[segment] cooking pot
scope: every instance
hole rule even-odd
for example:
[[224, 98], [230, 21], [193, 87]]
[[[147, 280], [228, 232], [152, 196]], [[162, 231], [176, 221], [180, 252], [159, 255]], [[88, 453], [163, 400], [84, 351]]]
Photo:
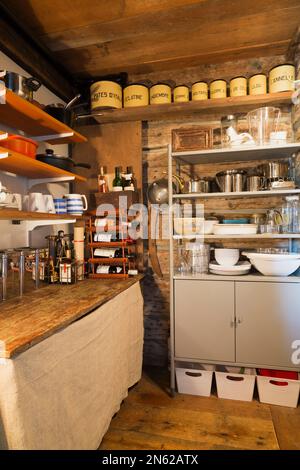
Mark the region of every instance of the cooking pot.
[[272, 161], [274, 162], [269, 162], [259, 165], [258, 168], [261, 173], [265, 178], [270, 179], [280, 178], [285, 179], [283, 178], [288, 178], [289, 174], [289, 163], [286, 161], [277, 161], [279, 162]]
[[54, 154], [54, 151], [51, 149], [46, 149], [45, 154], [38, 154], [36, 158], [40, 161], [45, 163], [62, 169], [67, 171], [72, 172], [75, 167], [80, 167], [90, 169], [91, 167], [89, 164], [85, 163], [75, 163], [71, 158]]
[[200, 179], [191, 179], [188, 183], [188, 192], [191, 193], [207, 193], [211, 192], [211, 179], [207, 178], [202, 178]]
[[247, 191], [259, 191], [265, 189], [265, 178], [261, 176], [255, 175], [248, 175], [247, 178]]
[[225, 170], [227, 171], [220, 172], [216, 174], [216, 181], [221, 192], [240, 192], [244, 190], [246, 179], [246, 172], [243, 170]]
[[41, 87], [41, 82], [37, 79], [33, 77], [25, 77], [17, 73], [13, 72], [1, 71], [5, 74], [3, 78], [6, 88], [7, 88], [25, 99], [31, 101], [33, 98], [33, 93], [37, 91]]
[[72, 127], [75, 115], [74, 111], [72, 108], [74, 104], [78, 101], [81, 96], [80, 94], [77, 94], [74, 98], [65, 105], [61, 103], [47, 105], [44, 110], [53, 117], [71, 127]]

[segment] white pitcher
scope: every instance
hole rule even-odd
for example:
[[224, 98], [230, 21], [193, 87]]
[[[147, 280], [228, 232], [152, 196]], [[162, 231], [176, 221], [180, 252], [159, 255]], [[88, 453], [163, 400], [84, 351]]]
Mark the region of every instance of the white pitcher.
[[85, 195], [77, 194], [68, 194], [64, 196], [66, 198], [67, 202], [67, 213], [75, 216], [76, 215], [82, 215], [84, 211], [86, 211], [88, 207], [87, 199]]

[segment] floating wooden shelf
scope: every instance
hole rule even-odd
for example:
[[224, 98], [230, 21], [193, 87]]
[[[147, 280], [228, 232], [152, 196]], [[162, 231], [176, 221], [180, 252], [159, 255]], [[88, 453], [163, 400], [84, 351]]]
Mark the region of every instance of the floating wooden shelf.
[[177, 194], [173, 195], [173, 199], [184, 199], [217, 198], [228, 198], [253, 197], [276, 196], [283, 196], [291, 194], [300, 194], [300, 189], [284, 190], [277, 190], [254, 191], [232, 192], [228, 192], [206, 193], [199, 193]]
[[[65, 124], [57, 120], [37, 106], [17, 95], [10, 90], [6, 89], [6, 103], [0, 105], [0, 123], [2, 124], [25, 132], [32, 137], [36, 136], [52, 136], [44, 140], [52, 144], [75, 143], [86, 142], [87, 140], [84, 136], [75, 131]], [[57, 136], [60, 134], [69, 134], [72, 133], [72, 136], [62, 137]]]
[[88, 246], [91, 248], [111, 248], [126, 247], [130, 247], [135, 246], [133, 242], [123, 241], [115, 241], [113, 242], [96, 242], [88, 243]]
[[207, 150], [184, 152], [173, 152], [172, 157], [182, 164], [191, 164], [216, 163], [261, 160], [272, 159], [272, 160], [290, 157], [292, 154], [300, 151], [300, 142], [296, 143], [290, 143], [282, 145], [273, 145], [257, 146], [241, 148], [224, 148]]
[[[12, 151], [0, 146], [0, 153], [8, 153], [8, 157], [0, 159], [0, 171], [5, 171], [13, 173], [18, 175], [27, 177], [33, 179], [51, 178], [62, 177], [70, 178], [74, 179], [78, 181], [86, 181], [85, 177], [75, 174], [47, 164], [23, 155], [19, 153]], [[2, 106], [0, 105], [0, 111]]]
[[98, 257], [100, 258], [91, 258], [87, 261], [90, 263], [95, 264], [114, 265], [118, 265], [129, 262], [128, 261], [128, 258], [102, 258]]
[[48, 220], [52, 221], [59, 220], [59, 221], [64, 220], [69, 220], [77, 217], [69, 214], [64, 215], [45, 213], [37, 212], [33, 212], [19, 211], [14, 209], [10, 209], [0, 208], [0, 220], [26, 220], [30, 221], [35, 220]]
[[83, 115], [78, 118], [79, 122], [83, 121], [88, 117], [92, 117], [100, 123], [108, 123], [143, 120], [142, 121], [160, 120], [175, 117], [204, 114], [217, 112], [225, 109], [226, 114], [239, 111], [244, 112], [250, 109], [266, 105], [287, 105], [292, 104], [291, 98], [293, 93], [289, 91], [278, 93], [252, 96], [235, 97], [231, 97], [220, 99], [212, 99], [197, 101], [191, 101], [183, 103], [160, 104], [129, 108], [102, 110], [95, 114], [87, 115]]

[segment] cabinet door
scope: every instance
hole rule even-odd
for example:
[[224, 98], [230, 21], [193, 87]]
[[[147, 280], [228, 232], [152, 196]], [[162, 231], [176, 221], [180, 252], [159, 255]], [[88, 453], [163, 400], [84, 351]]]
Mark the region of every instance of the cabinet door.
[[217, 361], [235, 361], [234, 320], [234, 283], [229, 281], [176, 280], [174, 292], [175, 300], [175, 357]]
[[236, 282], [236, 318], [237, 322], [236, 335], [236, 358], [237, 362], [279, 367], [296, 367], [291, 358], [293, 351], [292, 346], [293, 340], [300, 340], [300, 284], [285, 283], [249, 282]]

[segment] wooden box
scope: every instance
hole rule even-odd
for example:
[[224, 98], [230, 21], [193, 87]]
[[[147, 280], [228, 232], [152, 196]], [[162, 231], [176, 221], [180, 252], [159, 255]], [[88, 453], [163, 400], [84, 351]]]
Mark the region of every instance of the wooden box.
[[198, 126], [185, 127], [187, 128], [173, 129], [172, 132], [172, 151], [174, 152], [187, 151], [211, 149], [213, 145], [212, 133], [212, 129], [206, 127]]

